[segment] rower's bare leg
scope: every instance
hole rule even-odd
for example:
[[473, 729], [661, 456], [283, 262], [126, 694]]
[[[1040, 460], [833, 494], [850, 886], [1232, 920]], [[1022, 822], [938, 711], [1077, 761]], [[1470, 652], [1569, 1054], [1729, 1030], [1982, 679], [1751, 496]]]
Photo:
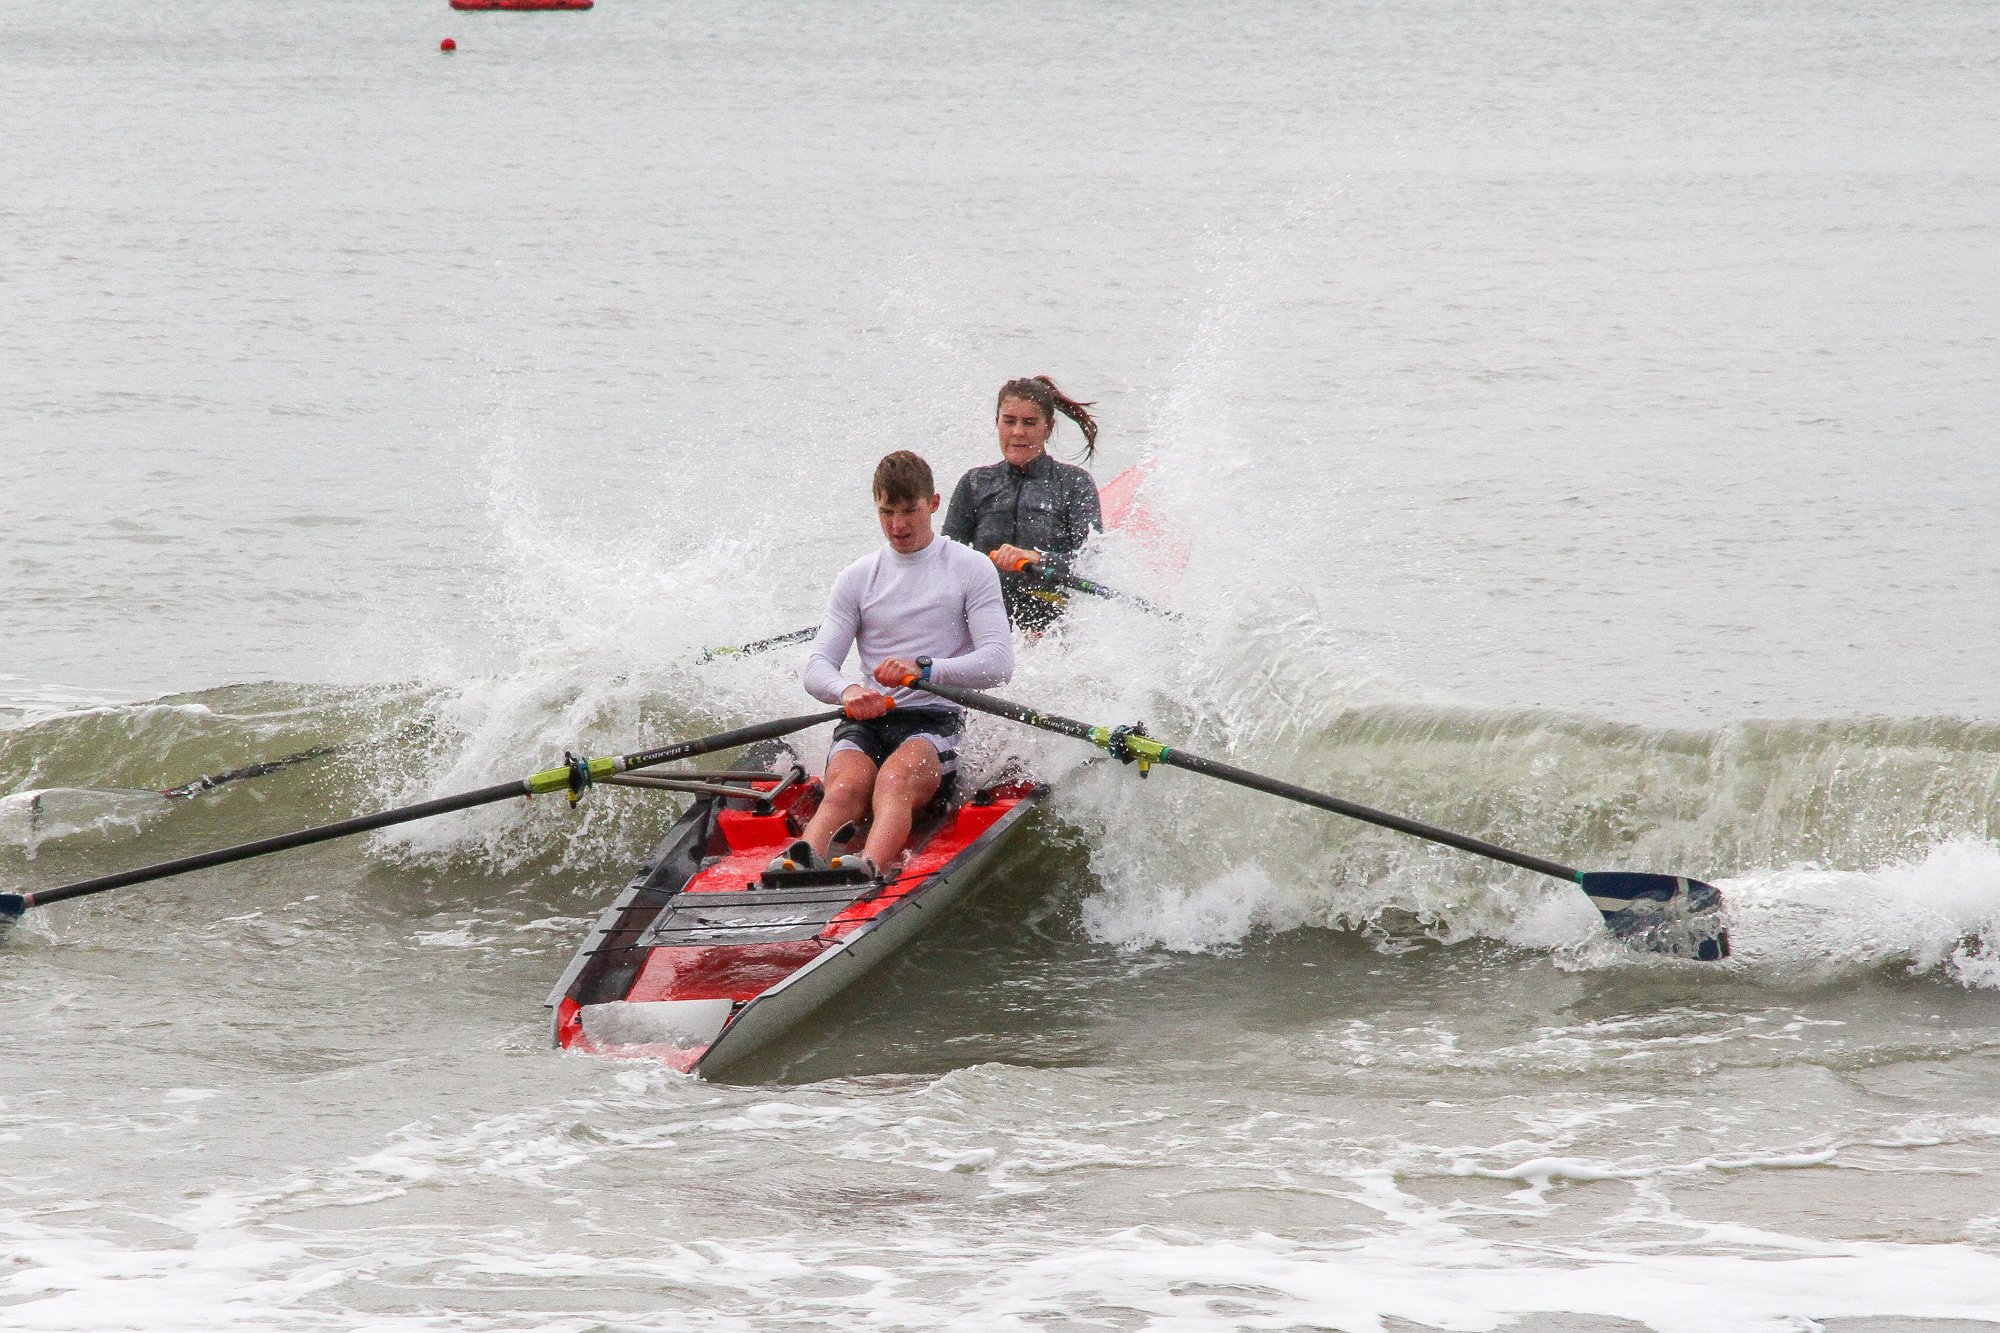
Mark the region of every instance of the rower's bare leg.
[[830, 756], [823, 782], [823, 795], [820, 805], [806, 826], [803, 836], [812, 847], [816, 860], [823, 863], [827, 858], [833, 836], [845, 825], [859, 819], [868, 809], [871, 795], [877, 783], [877, 766], [868, 756], [857, 750], [840, 750]]
[[915, 812], [935, 796], [943, 776], [937, 751], [926, 741], [914, 738], [902, 744], [884, 763], [874, 783], [872, 819], [864, 853], [880, 871], [888, 872], [909, 838]]

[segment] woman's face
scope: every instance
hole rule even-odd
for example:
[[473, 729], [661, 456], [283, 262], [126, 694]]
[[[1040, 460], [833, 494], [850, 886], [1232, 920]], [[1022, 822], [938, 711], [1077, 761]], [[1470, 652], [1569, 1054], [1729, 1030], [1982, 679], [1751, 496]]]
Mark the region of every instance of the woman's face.
[[1000, 401], [996, 419], [999, 441], [1005, 461], [1016, 466], [1026, 466], [1041, 455], [1052, 431], [1053, 422], [1033, 400], [1008, 396]]

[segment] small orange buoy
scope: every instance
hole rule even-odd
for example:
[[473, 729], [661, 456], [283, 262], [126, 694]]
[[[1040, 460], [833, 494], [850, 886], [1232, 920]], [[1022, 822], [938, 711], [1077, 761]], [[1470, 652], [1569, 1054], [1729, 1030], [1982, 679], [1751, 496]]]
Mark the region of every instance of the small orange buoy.
[[447, 37], [441, 41], [439, 49], [444, 52], [451, 52], [457, 50], [457, 44], [453, 38]]

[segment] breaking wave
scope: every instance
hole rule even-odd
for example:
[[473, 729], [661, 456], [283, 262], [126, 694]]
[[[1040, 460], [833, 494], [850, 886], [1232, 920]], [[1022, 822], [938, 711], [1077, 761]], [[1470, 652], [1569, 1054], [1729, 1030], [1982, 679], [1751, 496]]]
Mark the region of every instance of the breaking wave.
[[[1746, 722], [1709, 730], [1638, 727], [1549, 712], [1365, 701], [1320, 704], [1313, 726], [1234, 725], [1229, 700], [1074, 674], [1075, 654], [1060, 643], [1035, 653], [1010, 694], [1043, 703], [1067, 680], [1090, 720], [1138, 720], [1187, 748], [1373, 806], [1583, 868], [1650, 870], [1706, 879], [1723, 889], [1739, 969], [1774, 979], [1815, 979], [1853, 969], [1898, 967], [1976, 987], [2000, 987], [2000, 834], [1993, 815], [2000, 776], [2000, 726], [1945, 718]], [[790, 700], [791, 657], [682, 660], [642, 678], [565, 671], [552, 664], [454, 689], [415, 685], [339, 690], [292, 685], [238, 685], [131, 704], [64, 699], [17, 705], [0, 745], [0, 856], [9, 880], [44, 885], [521, 776], [560, 761], [564, 749], [611, 754], [721, 729], [779, 712], [756, 700]], [[1609, 943], [1584, 898], [1559, 882], [1168, 768], [1145, 780], [1077, 743], [980, 717], [967, 745], [974, 773], [1025, 761], [1058, 784], [1054, 810], [1021, 870], [1074, 884], [1075, 842], [1087, 847], [1088, 873], [1070, 905], [1075, 924], [1096, 942], [1128, 949], [1219, 950], [1263, 934], [1309, 928], [1361, 931], [1386, 950], [1482, 939], [1555, 954], [1569, 966], [1653, 965]], [[630, 791], [605, 791], [572, 812], [563, 801], [511, 802], [389, 830], [370, 839], [366, 855], [389, 864], [497, 875], [561, 871], [606, 885], [643, 852], [676, 808]], [[288, 757], [297, 761], [172, 798], [161, 791]], [[809, 767], [824, 762], [824, 727], [795, 741]]]

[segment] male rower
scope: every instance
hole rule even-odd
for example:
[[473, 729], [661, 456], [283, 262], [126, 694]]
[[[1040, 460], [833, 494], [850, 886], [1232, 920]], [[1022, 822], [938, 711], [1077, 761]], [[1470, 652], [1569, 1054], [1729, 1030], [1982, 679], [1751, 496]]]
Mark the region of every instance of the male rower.
[[[863, 852], [834, 859], [832, 865], [878, 879], [904, 849], [916, 812], [939, 795], [950, 796], [963, 710], [921, 689], [923, 680], [979, 689], [1005, 683], [1013, 671], [1013, 650], [998, 573], [987, 557], [933, 533], [933, 517], [940, 505], [930, 466], [914, 452], [899, 451], [882, 458], [873, 475], [873, 496], [885, 545], [840, 572], [804, 670], [805, 690], [826, 703], [842, 705], [847, 715], [834, 732], [821, 803], [798, 841], [770, 864], [773, 871], [820, 868], [838, 829], [872, 812]], [[850, 648], [857, 649], [865, 684], [841, 675]]]

